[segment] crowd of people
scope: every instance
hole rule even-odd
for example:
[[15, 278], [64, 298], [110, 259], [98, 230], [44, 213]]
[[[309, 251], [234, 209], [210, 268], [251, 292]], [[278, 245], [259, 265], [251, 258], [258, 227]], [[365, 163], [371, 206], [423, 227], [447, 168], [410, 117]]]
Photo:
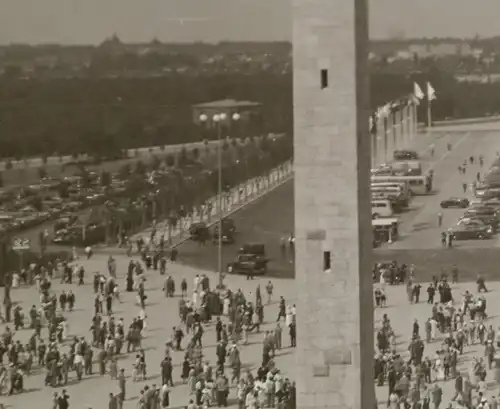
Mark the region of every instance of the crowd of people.
[[[295, 383], [281, 371], [276, 359], [282, 349], [296, 347], [296, 307], [281, 297], [275, 300], [273, 283], [259, 284], [250, 289], [212, 288], [208, 274], [197, 274], [191, 283], [184, 277], [176, 277], [176, 265], [169, 259], [168, 266], [160, 252], [157, 261], [147, 262], [152, 245], [141, 241], [137, 257], [132, 256], [124, 274], [125, 294], [121, 295], [116, 261], [111, 255], [100, 272], [93, 272], [89, 280], [84, 261], [67, 262], [59, 261], [45, 267], [34, 265], [20, 273], [18, 282], [12, 278], [13, 297], [21, 285], [37, 288], [39, 299], [25, 314], [23, 305], [16, 303], [0, 340], [0, 392], [6, 396], [23, 392], [27, 378], [35, 372], [44, 370], [45, 387], [58, 388], [53, 395], [53, 408], [60, 409], [72, 408], [70, 385], [96, 375], [108, 380], [112, 386], [108, 399], [108, 409], [123, 409], [130, 402], [140, 409], [157, 409], [183, 405], [189, 409], [236, 405], [242, 409], [272, 408], [293, 409], [297, 406]], [[376, 264], [373, 269], [375, 308], [387, 309], [388, 285], [406, 292], [408, 303], [428, 305], [428, 318], [422, 322], [415, 320], [411, 323], [411, 339], [402, 351], [398, 344], [396, 331], [387, 312], [381, 311], [383, 317], [376, 332], [375, 383], [378, 387], [387, 386], [387, 406], [391, 409], [439, 409], [444, 399], [443, 382], [452, 380], [455, 393], [449, 404], [455, 408], [497, 409], [497, 401], [488, 382], [500, 385], [500, 328], [497, 332], [488, 322], [486, 294], [488, 290], [483, 276], [477, 276], [475, 288], [458, 295], [454, 287], [459, 281], [459, 268], [453, 265], [449, 272], [433, 276], [430, 283], [419, 283], [415, 266], [390, 262]], [[164, 299], [177, 299], [177, 311], [167, 310], [179, 322], [169, 331], [170, 336], [160, 347], [163, 351], [161, 362], [151, 359], [143, 343], [148, 336], [148, 295], [158, 291]], [[75, 289], [67, 286], [87, 285], [92, 291], [93, 309], [89, 314], [89, 334], [74, 334], [69, 329], [78, 302]], [[255, 338], [260, 339], [262, 347], [258, 369], [250, 371], [241, 360], [241, 353]], [[134, 302], [138, 313], [127, 322], [115, 312], [117, 304]], [[469, 348], [481, 345], [482, 356], [472, 358], [468, 371], [461, 370]], [[172, 389], [183, 387], [188, 398], [182, 402], [172, 402]], [[138, 398], [129, 396], [130, 382], [141, 386]], [[155, 275], [161, 275], [162, 286], [146, 286]], [[215, 356], [209, 356], [206, 345], [216, 343]], [[121, 364], [124, 355], [133, 357], [133, 365]], [[17, 335], [24, 331], [31, 333], [24, 344]], [[277, 315], [268, 312], [277, 301]], [[59, 289], [58, 282], [67, 285]]]
[[[175, 406], [185, 404], [189, 409], [213, 406], [225, 406], [236, 402], [240, 408], [254, 408], [268, 406], [290, 409], [295, 408], [295, 385], [280, 370], [275, 361], [276, 354], [283, 348], [296, 346], [295, 306], [287, 305], [283, 296], [279, 300], [278, 315], [265, 318], [265, 312], [273, 302], [273, 285], [270, 280], [262, 291], [259, 285], [249, 294], [239, 289], [214, 290], [207, 275], [199, 274], [190, 286], [184, 277], [175, 278], [175, 265], [169, 266], [169, 274], [160, 256], [157, 262], [147, 263], [149, 252], [143, 249], [148, 244], [140, 243], [139, 259], [132, 257], [125, 273], [124, 287], [127, 292], [134, 292], [137, 315], [129, 323], [115, 313], [116, 305], [131, 300], [120, 294], [115, 260], [110, 256], [102, 272], [94, 272], [89, 279], [82, 260], [71, 263], [59, 261], [46, 267], [30, 266], [31, 271], [24, 271], [11, 287], [13, 300], [17, 288], [24, 286], [35, 286], [39, 294], [39, 303], [32, 306], [26, 315], [21, 304], [16, 304], [13, 310], [13, 322], [8, 322], [0, 341], [0, 391], [5, 396], [23, 392], [25, 380], [34, 372], [44, 371], [45, 387], [65, 388], [53, 394], [53, 408], [66, 409], [72, 407], [70, 385], [95, 375], [108, 378], [115, 385], [109, 395], [109, 409], [121, 409], [130, 398], [127, 394], [127, 382], [144, 383], [136, 404], [140, 409], [156, 409], [169, 407], [171, 390], [184, 383], [190, 397], [187, 402], [175, 402]], [[147, 351], [142, 345], [144, 338], [148, 337], [147, 324], [148, 294], [152, 291], [162, 291], [166, 298], [177, 297], [179, 324], [172, 329], [171, 336], [164, 345], [164, 357], [160, 364], [148, 360]], [[57, 282], [77, 286], [88, 285], [93, 291], [93, 309], [89, 316], [90, 335], [73, 333], [68, 330], [78, 301], [73, 290], [57, 288]], [[239, 352], [249, 344], [249, 337], [259, 338], [262, 343], [262, 362], [254, 374], [241, 361]], [[217, 346], [213, 365], [204, 348], [206, 333], [215, 332]], [[156, 269], [164, 278], [163, 288], [147, 288], [146, 283]], [[135, 356], [133, 367], [128, 368], [120, 365], [122, 354]], [[161, 384], [150, 383], [151, 372], [160, 370]], [[25, 331], [31, 331], [28, 342], [23, 345], [18, 335]], [[261, 327], [274, 323], [272, 329], [261, 332]], [[174, 373], [174, 368], [180, 364], [180, 373]], [[92, 252], [87, 252], [87, 258], [93, 257]], [[283, 340], [288, 334], [289, 342]]]
[[[401, 351], [398, 347], [397, 335], [388, 314], [384, 313], [379, 327], [376, 333], [376, 351], [374, 359], [374, 370], [376, 386], [387, 386], [387, 406], [391, 409], [411, 408], [438, 409], [444, 402], [443, 381], [453, 381], [454, 392], [450, 401], [446, 403], [449, 408], [497, 409], [498, 405], [497, 393], [490, 394], [492, 383], [497, 391], [500, 384], [500, 350], [500, 328], [496, 331], [492, 325], [488, 325], [487, 302], [483, 294], [488, 291], [483, 277], [478, 276], [475, 291], [467, 290], [462, 294], [454, 294], [453, 285], [459, 282], [459, 271], [457, 266], [452, 266], [450, 272], [435, 276], [427, 286], [427, 300], [420, 300], [420, 284], [415, 280], [413, 267], [399, 266], [396, 262], [377, 264], [374, 269], [374, 276], [379, 280], [374, 290], [375, 306], [383, 309], [386, 303], [384, 290], [386, 278], [389, 283], [395, 284], [400, 282], [391, 278], [401, 276], [401, 272], [408, 270], [401, 281], [405, 285], [409, 303], [414, 304], [425, 302], [429, 309], [428, 317], [423, 323], [415, 319], [411, 324], [411, 338], [405, 350]], [[467, 357], [468, 349], [479, 345], [481, 349], [481, 355], [472, 357], [468, 370], [459, 370], [459, 365], [469, 361]], [[432, 343], [435, 353], [426, 353]]]

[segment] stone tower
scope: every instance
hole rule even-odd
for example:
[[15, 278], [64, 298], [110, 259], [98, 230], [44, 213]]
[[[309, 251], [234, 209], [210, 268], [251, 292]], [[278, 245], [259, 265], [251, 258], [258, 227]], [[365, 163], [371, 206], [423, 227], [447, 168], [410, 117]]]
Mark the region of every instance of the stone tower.
[[376, 406], [373, 375], [373, 301], [371, 272], [372, 264], [372, 243], [369, 177], [370, 173], [370, 150], [367, 59], [368, 55], [367, 0], [293, 0], [294, 134], [296, 273], [298, 298], [297, 319], [297, 407], [301, 409], [340, 408], [372, 409]]

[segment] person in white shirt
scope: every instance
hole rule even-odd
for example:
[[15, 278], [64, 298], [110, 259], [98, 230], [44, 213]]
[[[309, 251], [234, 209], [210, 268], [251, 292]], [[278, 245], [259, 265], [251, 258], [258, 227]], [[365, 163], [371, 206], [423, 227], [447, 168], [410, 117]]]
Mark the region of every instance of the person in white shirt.
[[87, 246], [85, 249], [85, 254], [86, 252], [87, 259], [90, 259], [92, 255], [92, 250], [91, 246]]

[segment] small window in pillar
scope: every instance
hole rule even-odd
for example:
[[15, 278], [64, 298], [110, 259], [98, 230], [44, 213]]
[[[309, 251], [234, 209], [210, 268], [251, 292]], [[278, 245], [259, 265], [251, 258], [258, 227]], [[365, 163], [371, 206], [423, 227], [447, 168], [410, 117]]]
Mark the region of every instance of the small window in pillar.
[[321, 69], [320, 73], [321, 89], [324, 89], [328, 87], [328, 70], [326, 69]]
[[323, 270], [326, 271], [330, 271], [331, 267], [331, 255], [330, 251], [324, 251], [323, 254]]

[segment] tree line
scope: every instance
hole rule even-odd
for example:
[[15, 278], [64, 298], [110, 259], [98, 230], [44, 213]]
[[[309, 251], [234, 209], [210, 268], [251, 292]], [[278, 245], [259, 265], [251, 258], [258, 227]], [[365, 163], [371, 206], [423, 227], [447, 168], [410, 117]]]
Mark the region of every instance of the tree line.
[[[182, 143], [216, 137], [214, 130], [206, 130], [193, 123], [192, 104], [229, 98], [262, 103], [262, 115], [259, 120], [230, 130], [239, 137], [276, 132], [291, 133], [293, 128], [292, 75], [262, 72], [258, 74], [230, 74], [190, 76], [178, 74], [157, 78], [89, 78], [55, 79], [50, 81], [5, 79], [0, 80], [0, 156], [20, 159], [24, 157], [85, 153], [106, 156], [125, 148]], [[404, 74], [379, 71], [371, 74], [371, 109], [375, 108], [391, 100], [411, 93], [414, 81], [424, 82], [430, 79], [439, 97], [433, 104], [433, 116], [436, 120], [451, 117], [481, 116], [500, 111], [500, 83], [459, 83], [449, 74], [431, 66], [425, 73]]]

